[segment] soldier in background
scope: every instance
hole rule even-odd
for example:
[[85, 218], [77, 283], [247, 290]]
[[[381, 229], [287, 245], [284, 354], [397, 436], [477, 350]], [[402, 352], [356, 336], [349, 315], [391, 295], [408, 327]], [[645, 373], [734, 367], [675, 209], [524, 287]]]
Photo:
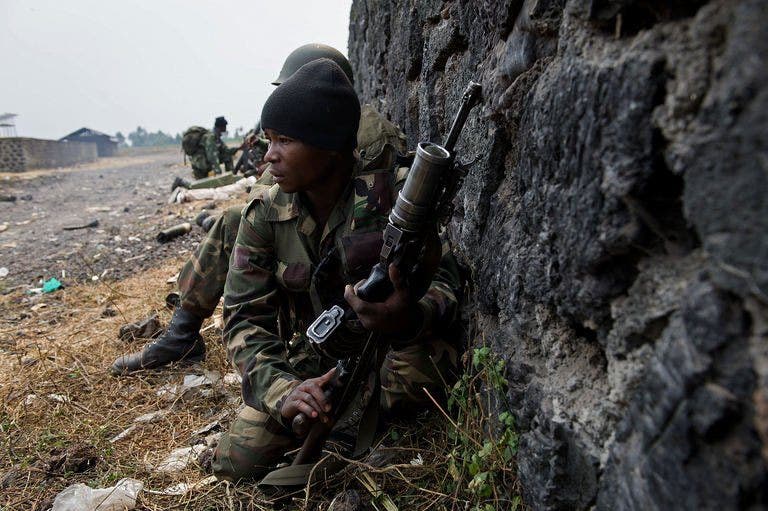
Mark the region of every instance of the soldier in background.
[[[205, 354], [205, 346], [199, 332], [204, 320], [212, 315], [222, 296], [232, 250], [241, 218], [241, 207], [230, 207], [215, 222], [195, 253], [184, 265], [179, 276], [180, 305], [175, 309], [170, 324], [163, 334], [140, 351], [118, 357], [110, 368], [111, 373], [118, 375], [145, 369], [153, 369], [184, 360], [202, 360]], [[393, 166], [398, 152], [404, 153], [406, 149], [405, 137], [401, 131], [369, 106], [363, 106], [357, 138], [359, 154], [363, 167], [388, 168]], [[309, 44], [297, 48], [288, 56], [274, 85], [279, 85], [306, 63], [322, 58], [330, 58], [343, 70], [349, 81], [353, 81], [351, 65], [344, 55], [330, 46], [319, 44]], [[268, 189], [272, 183], [270, 174], [267, 170], [252, 191], [250, 199]], [[289, 337], [292, 332], [283, 332]]]
[[269, 143], [260, 127], [258, 122], [255, 128], [246, 133], [244, 140], [244, 149], [232, 173], [242, 172], [246, 177], [251, 176], [261, 176], [266, 168], [266, 163], [263, 158], [267, 151]]
[[227, 120], [222, 116], [215, 118], [213, 131], [210, 134], [203, 137], [203, 143], [208, 160], [216, 174], [221, 174], [220, 164], [223, 163], [226, 171], [231, 172], [233, 169], [233, 155], [243, 146], [236, 148], [228, 148], [222, 139], [222, 134], [227, 133]]
[[[195, 179], [201, 179], [209, 176], [211, 172], [218, 174], [222, 173], [220, 165], [223, 163], [227, 171], [233, 171], [233, 155], [243, 146], [236, 148], [228, 148], [222, 139], [222, 134], [227, 131], [227, 120], [222, 116], [215, 118], [214, 126], [212, 131], [207, 131], [200, 137], [197, 149], [189, 157]], [[202, 128], [195, 128], [198, 129], [202, 131]]]

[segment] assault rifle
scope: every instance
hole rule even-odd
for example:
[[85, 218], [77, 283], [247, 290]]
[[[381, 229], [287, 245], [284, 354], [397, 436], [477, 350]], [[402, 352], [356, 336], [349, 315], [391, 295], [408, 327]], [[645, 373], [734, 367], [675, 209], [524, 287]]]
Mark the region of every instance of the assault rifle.
[[[447, 224], [452, 214], [454, 197], [468, 170], [466, 165], [457, 162], [454, 148], [469, 113], [479, 98], [481, 85], [471, 80], [462, 97], [460, 106], [443, 146], [428, 142], [418, 143], [416, 154], [404, 185], [390, 214], [388, 223], [383, 233], [383, 242], [379, 262], [373, 267], [369, 276], [356, 290], [357, 297], [369, 302], [382, 302], [395, 291], [388, 275], [389, 264], [394, 263], [411, 287], [414, 296], [422, 296], [431, 281], [431, 274], [426, 279], [421, 264], [424, 257], [429, 236], [436, 232], [437, 223]], [[327, 437], [335, 423], [346, 409], [378, 359], [377, 353], [382, 347], [375, 332], [368, 333], [366, 342], [361, 346], [349, 337], [359, 338], [349, 324], [356, 316], [351, 308], [334, 305], [319, 316], [306, 331], [311, 346], [322, 355], [338, 360], [334, 382], [327, 387], [326, 396], [332, 405], [333, 415], [328, 423], [317, 420], [313, 424], [301, 413], [294, 418], [292, 428], [297, 435], [306, 438], [293, 464], [298, 465], [313, 462], [318, 458]]]

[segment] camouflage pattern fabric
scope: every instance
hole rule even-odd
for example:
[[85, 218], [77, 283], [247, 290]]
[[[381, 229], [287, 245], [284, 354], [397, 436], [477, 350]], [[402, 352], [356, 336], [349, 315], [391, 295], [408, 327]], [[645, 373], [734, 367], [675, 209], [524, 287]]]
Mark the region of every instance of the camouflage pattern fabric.
[[[253, 467], [267, 465], [265, 434], [274, 435], [274, 431], [266, 431], [267, 416], [284, 429], [283, 437], [290, 438], [291, 434], [280, 413], [284, 399], [302, 380], [320, 375], [336, 364], [334, 360], [321, 357], [310, 348], [304, 332], [321, 311], [335, 304], [342, 304], [344, 284], [353, 284], [366, 276], [378, 259], [388, 215], [406, 176], [406, 170], [363, 170], [363, 162], [359, 161], [354, 176], [324, 226], [317, 225], [298, 194], [283, 193], [277, 185], [246, 207], [233, 250], [224, 293], [225, 339], [229, 358], [243, 377], [243, 398], [248, 408], [261, 412], [259, 430], [247, 421], [236, 420], [217, 451], [215, 467], [230, 467], [224, 477], [254, 477]], [[455, 316], [457, 303], [455, 292], [460, 286], [458, 271], [450, 251], [444, 249], [439, 268], [427, 293], [418, 303], [425, 319], [416, 339], [388, 354], [383, 369], [383, 401], [385, 407], [402, 408], [407, 404], [426, 402], [421, 387], [426, 386], [436, 391], [443, 386], [438, 369], [450, 380], [457, 361], [457, 350], [444, 337]], [[281, 331], [293, 332], [288, 342]], [[253, 459], [247, 457], [248, 446], [252, 447]], [[246, 440], [245, 429], [255, 436]], [[361, 332], [360, 344], [367, 333]]]
[[193, 257], [187, 260], [179, 274], [178, 283], [181, 307], [203, 319], [212, 315], [222, 294], [229, 264], [229, 256], [235, 241], [240, 222], [242, 207], [230, 207], [216, 220], [204, 239], [200, 243]]
[[[199, 244], [193, 256], [185, 263], [180, 272], [177, 285], [179, 289], [181, 307], [201, 318], [206, 318], [212, 315], [223, 293], [226, 276], [229, 266], [229, 258], [235, 241], [241, 218], [242, 207], [233, 206], [229, 208], [216, 220], [204, 239]], [[271, 175], [264, 175], [252, 189], [248, 198], [252, 199], [271, 187]]]
[[[181, 271], [178, 283], [182, 307], [204, 318], [211, 316], [223, 293], [225, 280], [229, 265], [230, 256], [240, 221], [241, 208], [234, 207], [227, 210], [221, 218], [216, 221], [191, 258], [186, 262]], [[391, 168], [398, 151], [402, 153], [405, 149], [405, 137], [399, 129], [374, 110], [370, 105], [365, 105], [362, 110], [358, 138], [360, 153], [367, 156], [363, 164], [365, 168]], [[203, 150], [190, 157], [193, 167], [193, 172], [196, 178], [207, 177], [210, 167]], [[273, 182], [271, 174], [266, 170], [258, 180], [257, 185], [271, 186]], [[261, 193], [263, 187], [257, 186], [252, 189], [249, 201]], [[202, 174], [198, 175], [196, 163], [202, 157]], [[214, 139], [213, 133], [209, 133], [208, 144]]]
[[238, 148], [230, 148], [221, 140], [220, 135], [209, 131], [202, 138], [200, 144], [200, 149], [189, 157], [193, 172], [193, 176], [197, 179], [201, 179], [207, 177], [211, 171], [217, 173], [221, 173], [220, 164], [224, 163], [226, 171], [233, 171], [233, 155], [237, 152]]
[[[383, 411], [388, 415], [407, 416], [432, 405], [421, 387], [428, 389], [431, 394], [439, 399], [444, 393], [444, 382], [451, 384], [456, 371], [458, 354], [455, 346], [436, 337], [432, 337], [419, 344], [414, 344], [401, 350], [390, 350], [380, 371], [382, 390], [380, 400]], [[301, 446], [301, 440], [267, 413], [246, 406], [232, 423], [228, 432], [222, 435], [214, 456], [213, 469], [218, 478], [232, 481], [262, 478], [280, 462], [289, 460], [283, 459], [285, 453]], [[340, 431], [342, 436], [351, 432], [347, 423], [340, 421], [334, 429], [334, 435]], [[352, 445], [348, 440], [343, 446], [348, 448]], [[363, 408], [365, 403], [358, 403], [358, 409]]]

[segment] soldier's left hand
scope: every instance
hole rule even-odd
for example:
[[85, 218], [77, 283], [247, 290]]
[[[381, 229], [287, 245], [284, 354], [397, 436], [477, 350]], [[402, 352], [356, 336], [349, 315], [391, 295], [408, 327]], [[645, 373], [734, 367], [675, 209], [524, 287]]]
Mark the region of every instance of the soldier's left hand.
[[359, 282], [353, 287], [347, 284], [344, 294], [345, 298], [357, 315], [363, 326], [369, 330], [392, 334], [405, 334], [412, 332], [418, 328], [419, 318], [418, 307], [412, 299], [410, 291], [395, 264], [390, 264], [388, 270], [390, 279], [393, 284], [394, 292], [383, 302], [376, 303], [364, 301], [356, 295], [356, 290], [365, 280]]

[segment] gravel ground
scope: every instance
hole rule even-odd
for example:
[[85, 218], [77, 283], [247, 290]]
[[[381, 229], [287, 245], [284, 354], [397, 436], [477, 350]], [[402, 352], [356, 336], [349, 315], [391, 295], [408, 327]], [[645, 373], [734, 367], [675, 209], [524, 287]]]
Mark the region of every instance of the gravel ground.
[[[0, 201], [0, 276], [7, 270], [7, 275], [0, 278], [0, 292], [7, 293], [40, 287], [43, 280], [55, 277], [65, 284], [99, 279], [116, 280], [156, 265], [158, 260], [192, 251], [203, 236], [202, 230], [194, 224], [195, 215], [206, 205], [202, 202], [174, 205], [167, 204], [172, 181], [177, 175], [190, 179], [190, 169], [184, 167], [178, 148], [170, 148], [165, 151], [100, 159], [96, 162], [78, 167], [14, 174], [0, 174], [0, 196], [15, 195], [15, 202]], [[193, 223], [192, 232], [163, 245], [155, 239], [160, 230], [186, 221]], [[98, 220], [98, 227], [70, 230], [63, 228], [87, 224]]]

